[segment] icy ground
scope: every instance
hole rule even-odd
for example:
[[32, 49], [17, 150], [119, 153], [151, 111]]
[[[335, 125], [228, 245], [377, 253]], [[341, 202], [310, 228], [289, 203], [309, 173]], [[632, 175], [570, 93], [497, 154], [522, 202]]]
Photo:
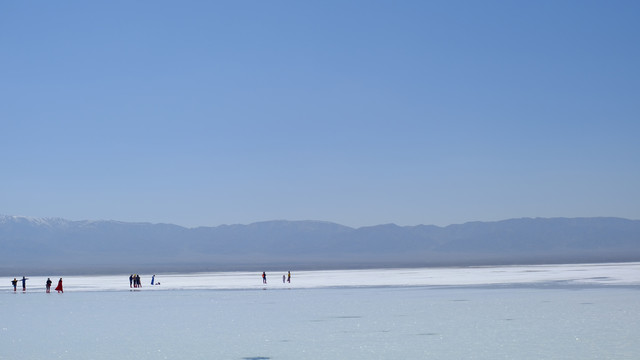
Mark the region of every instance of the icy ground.
[[[640, 286], [640, 263], [611, 263], [607, 264], [547, 265], [523, 266], [395, 269], [312, 271], [292, 271], [292, 282], [283, 284], [282, 277], [290, 269], [274, 272], [267, 272], [268, 289], [347, 287], [411, 286], [475, 286], [498, 285], [552, 286], [565, 285], [623, 285]], [[161, 286], [150, 286], [151, 274], [141, 274], [142, 291], [154, 290], [255, 289], [264, 289], [260, 272], [213, 272], [211, 273], [165, 274], [157, 274], [155, 282], [160, 282]], [[66, 292], [89, 291], [110, 291], [129, 290], [129, 274], [103, 276], [65, 276], [63, 281]], [[23, 276], [29, 277], [27, 284], [28, 292], [43, 292], [47, 277], [16, 274], [18, 281]], [[0, 281], [0, 292], [12, 290], [10, 283], [11, 277]], [[60, 276], [54, 275], [50, 276], [54, 289]]]
[[130, 292], [127, 276], [64, 277], [65, 294], [44, 294], [42, 278], [30, 277], [27, 293], [15, 292], [9, 286], [0, 286], [0, 359], [413, 359], [637, 359], [640, 349], [640, 263], [619, 264], [344, 271], [292, 272], [292, 284], [282, 284], [282, 276], [286, 271], [267, 273], [269, 282], [265, 287], [257, 273], [221, 273], [158, 275], [159, 286], [149, 286], [150, 276], [143, 275], [143, 289]]

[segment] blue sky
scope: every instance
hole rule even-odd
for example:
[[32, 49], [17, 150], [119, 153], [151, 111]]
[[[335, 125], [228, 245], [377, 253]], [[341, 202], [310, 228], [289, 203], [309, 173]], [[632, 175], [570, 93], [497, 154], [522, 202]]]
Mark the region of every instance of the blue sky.
[[441, 225], [522, 217], [616, 216], [640, 220], [640, 3], [633, 1], [366, 1], [217, 1], [3, 2], [0, 6], [0, 122], [0, 213], [12, 215], [172, 223], [190, 227], [243, 223], [275, 219], [331, 221], [355, 227], [385, 223]]

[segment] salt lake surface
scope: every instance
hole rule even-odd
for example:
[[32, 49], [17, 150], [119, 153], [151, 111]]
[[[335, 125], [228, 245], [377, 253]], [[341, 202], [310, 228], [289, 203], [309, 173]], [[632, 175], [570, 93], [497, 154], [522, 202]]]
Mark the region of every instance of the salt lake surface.
[[[159, 274], [156, 278], [162, 285], [150, 286], [150, 275], [142, 275], [143, 289], [132, 291], [129, 287], [128, 274], [119, 276], [64, 276], [65, 294], [44, 294], [44, 277], [29, 277], [27, 293], [14, 293], [7, 277], [0, 281], [0, 359], [375, 359], [637, 359], [640, 348], [640, 263], [606, 264], [324, 271], [292, 272], [292, 282], [283, 284], [282, 276], [286, 271], [268, 273], [268, 285], [263, 285], [259, 273], [241, 273]], [[55, 287], [58, 277], [52, 277]]]

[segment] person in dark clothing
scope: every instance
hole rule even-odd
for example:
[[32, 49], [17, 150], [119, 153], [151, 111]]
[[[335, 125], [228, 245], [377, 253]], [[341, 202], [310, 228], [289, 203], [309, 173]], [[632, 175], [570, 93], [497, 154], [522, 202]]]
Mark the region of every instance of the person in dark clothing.
[[46, 282], [46, 293], [50, 293], [50, 289], [51, 289], [52, 282], [50, 278], [48, 278]]
[[13, 286], [14, 290], [15, 293], [16, 290], [18, 281], [15, 277], [11, 282]]
[[134, 287], [133, 286], [133, 274], [131, 274], [129, 278], [130, 284], [130, 288]]
[[21, 279], [23, 290], [23, 292], [26, 291], [26, 280], [30, 279], [23, 276], [23, 278]]
[[267, 284], [266, 274], [264, 271], [262, 275], [263, 283], [263, 284]]
[[287, 282], [290, 283], [291, 279], [291, 274], [289, 270], [287, 278]]

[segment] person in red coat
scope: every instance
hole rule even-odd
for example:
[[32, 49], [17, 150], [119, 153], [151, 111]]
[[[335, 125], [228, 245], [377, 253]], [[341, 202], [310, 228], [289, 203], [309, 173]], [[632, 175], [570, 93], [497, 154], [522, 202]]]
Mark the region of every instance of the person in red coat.
[[61, 279], [60, 277], [57, 287], [54, 289], [59, 293], [63, 292], [62, 277]]

